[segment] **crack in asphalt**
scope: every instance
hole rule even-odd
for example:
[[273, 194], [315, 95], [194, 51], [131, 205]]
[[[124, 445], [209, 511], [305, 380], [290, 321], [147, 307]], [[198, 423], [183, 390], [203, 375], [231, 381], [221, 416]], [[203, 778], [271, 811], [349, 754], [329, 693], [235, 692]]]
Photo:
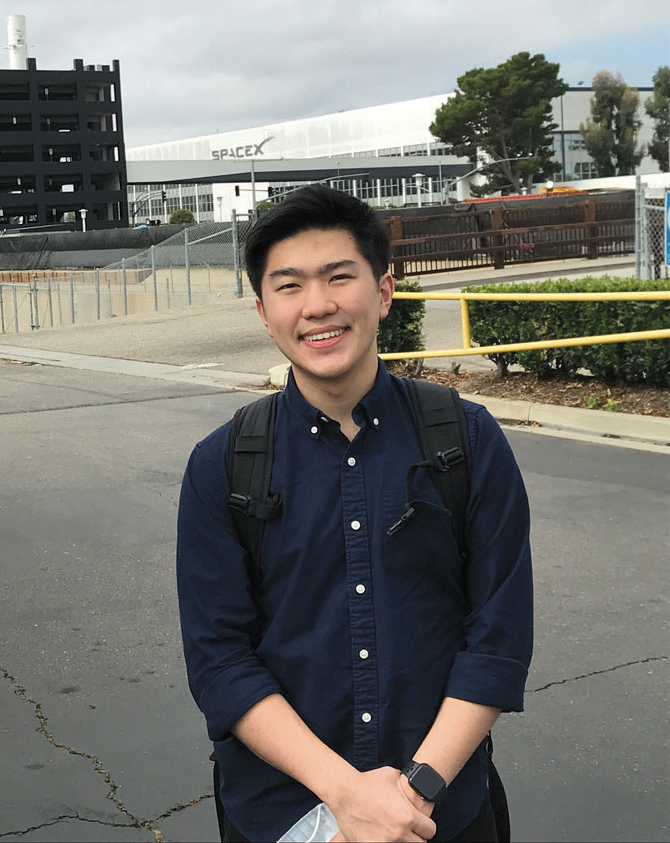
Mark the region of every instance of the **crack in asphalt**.
[[[117, 794], [118, 786], [114, 781], [110, 772], [104, 769], [101, 761], [96, 756], [70, 747], [57, 741], [47, 727], [48, 719], [44, 713], [41, 704], [29, 696], [27, 691], [5, 668], [0, 668], [3, 675], [12, 684], [14, 692], [24, 703], [35, 706], [35, 715], [39, 724], [36, 730], [43, 735], [52, 746], [91, 761], [96, 773], [103, 776], [109, 790], [106, 798], [113, 802], [117, 809], [128, 818], [129, 822], [125, 823], [105, 821], [75, 815], [63, 815], [35, 826], [18, 831], [0, 832], [0, 838], [27, 834], [38, 829], [55, 825], [64, 820], [74, 820], [122, 828], [143, 828], [153, 832], [156, 843], [164, 843], [163, 833], [155, 826], [173, 814], [213, 797], [213, 793], [195, 797], [187, 802], [177, 802], [165, 812], [151, 820], [143, 820], [130, 814]], [[667, 660], [668, 656], [658, 656], [629, 662], [580, 675], [550, 682], [542, 686], [526, 691], [525, 693], [537, 693], [553, 687], [608, 673], [628, 667]]]
[[0, 839], [12, 835], [16, 836], [26, 834], [38, 829], [57, 824], [62, 821], [71, 819], [113, 827], [143, 828], [153, 832], [156, 843], [164, 843], [163, 833], [155, 826], [173, 814], [213, 797], [213, 793], [198, 796], [186, 802], [178, 802], [154, 819], [144, 820], [131, 814], [117, 795], [118, 786], [114, 781], [110, 772], [105, 769], [97, 756], [73, 748], [56, 740], [48, 727], [48, 718], [43, 712], [41, 704], [29, 696], [27, 690], [5, 668], [0, 668], [4, 678], [10, 682], [14, 692], [24, 703], [34, 706], [38, 724], [36, 731], [43, 735], [54, 748], [66, 750], [69, 754], [85, 758], [91, 762], [96, 773], [102, 776], [109, 788], [106, 798], [114, 804], [121, 814], [127, 817], [129, 822], [125, 823], [106, 821], [75, 815], [63, 815], [35, 826], [20, 831], [0, 832]]
[[202, 390], [189, 395], [172, 394], [163, 396], [136, 398], [121, 398], [89, 403], [79, 403], [54, 407], [11, 410], [0, 412], [0, 416], [25, 415], [84, 409], [106, 408], [112, 406], [139, 404], [160, 401], [171, 401], [197, 397], [206, 397], [213, 394], [237, 392], [234, 388], [226, 387], [204, 386]]
[[667, 660], [668, 656], [658, 656], [629, 662], [607, 668], [601, 670], [597, 670], [584, 674], [550, 682], [540, 687], [528, 690], [524, 693], [528, 694], [540, 692], [552, 687], [572, 682], [615, 671], [624, 668], [637, 665]]

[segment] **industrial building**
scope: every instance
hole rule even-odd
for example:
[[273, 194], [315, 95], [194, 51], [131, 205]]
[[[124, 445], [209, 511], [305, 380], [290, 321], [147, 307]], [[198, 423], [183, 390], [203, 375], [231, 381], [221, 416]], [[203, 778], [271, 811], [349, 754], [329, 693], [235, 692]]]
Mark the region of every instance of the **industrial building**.
[[119, 61], [110, 65], [84, 65], [82, 60], [76, 59], [72, 70], [39, 70], [35, 58], [28, 58], [24, 16], [8, 16], [10, 70], [0, 70], [0, 228], [6, 230], [32, 231], [72, 223], [79, 229], [102, 229], [127, 226], [127, 187]]
[[[129, 171], [142, 174], [141, 162], [156, 164], [143, 169], [148, 174], [166, 169], [157, 167], [158, 162], [211, 162], [200, 179], [144, 182], [129, 184], [130, 213], [139, 221], [149, 218], [166, 222], [174, 209], [189, 208], [198, 222], [230, 219], [231, 210], [244, 214], [260, 201], [306, 179], [315, 180], [324, 176], [304, 172], [292, 181], [290, 171], [282, 178], [279, 170], [289, 171], [291, 162], [321, 162], [331, 185], [350, 192], [379, 207], [440, 203], [451, 197], [461, 200], [469, 195], [468, 184], [477, 177], [476, 167], [465, 159], [453, 157], [428, 131], [437, 110], [452, 94], [445, 94], [181, 140], [128, 148]], [[575, 87], [553, 102], [554, 158], [562, 167], [556, 181], [572, 182], [595, 177], [595, 170], [578, 127], [589, 116], [592, 88]], [[650, 141], [653, 128], [643, 106], [652, 89], [640, 87], [641, 144]], [[655, 161], [646, 156], [638, 170], [641, 174], [659, 172]], [[217, 161], [226, 175], [218, 182], [213, 175]], [[272, 181], [264, 174], [273, 169]]]

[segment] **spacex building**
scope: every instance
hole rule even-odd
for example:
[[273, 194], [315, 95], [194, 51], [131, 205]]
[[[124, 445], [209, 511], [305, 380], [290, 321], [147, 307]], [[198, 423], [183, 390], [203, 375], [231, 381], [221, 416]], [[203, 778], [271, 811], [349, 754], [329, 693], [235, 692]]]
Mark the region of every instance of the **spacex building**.
[[[442, 203], [449, 198], [461, 200], [469, 196], [469, 182], [477, 176], [475, 163], [447, 154], [443, 145], [428, 132], [437, 110], [452, 95], [438, 95], [268, 125], [127, 149], [129, 219], [139, 224], [149, 219], [167, 222], [172, 211], [182, 207], [192, 211], [197, 222], [229, 220], [233, 210], [244, 215], [259, 202], [301, 183], [323, 181], [379, 207]], [[562, 166], [556, 181], [572, 181], [595, 177], [595, 168], [585, 149], [578, 125], [589, 116], [592, 89], [573, 88], [553, 102], [553, 121], [559, 126], [554, 133], [554, 157]], [[651, 139], [653, 128], [643, 106], [652, 89], [640, 89], [641, 144]], [[637, 172], [659, 172], [655, 161], [646, 157]]]

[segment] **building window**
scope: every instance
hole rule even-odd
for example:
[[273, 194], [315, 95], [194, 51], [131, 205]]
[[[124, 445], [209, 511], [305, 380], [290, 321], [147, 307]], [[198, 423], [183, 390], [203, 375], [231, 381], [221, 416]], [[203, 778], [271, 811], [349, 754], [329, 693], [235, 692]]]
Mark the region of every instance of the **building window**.
[[381, 179], [380, 193], [382, 197], [387, 197], [402, 196], [402, 181], [399, 177], [395, 179]]
[[400, 147], [393, 147], [391, 148], [379, 149], [377, 153], [379, 157], [400, 157], [402, 153]]
[[205, 194], [199, 196], [199, 208], [200, 212], [213, 212], [213, 198], [212, 194]]
[[441, 156], [450, 154], [445, 144], [440, 142], [430, 143], [430, 155], [433, 156], [437, 155]]
[[187, 209], [195, 213], [197, 209], [196, 199], [195, 195], [183, 195], [181, 202], [181, 208]]
[[403, 154], [406, 156], [428, 156], [428, 151], [427, 144], [417, 144], [403, 147]]

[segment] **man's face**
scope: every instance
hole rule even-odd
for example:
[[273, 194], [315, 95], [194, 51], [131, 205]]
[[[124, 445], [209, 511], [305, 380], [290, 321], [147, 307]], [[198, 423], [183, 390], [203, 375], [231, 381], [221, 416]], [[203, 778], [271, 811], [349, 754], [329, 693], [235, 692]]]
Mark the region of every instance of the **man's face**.
[[377, 350], [376, 339], [379, 320], [387, 315], [393, 294], [393, 278], [387, 273], [378, 281], [366, 259], [360, 254], [353, 236], [346, 230], [307, 230], [277, 243], [270, 249], [262, 282], [262, 302], [257, 300], [257, 309], [270, 335], [284, 355], [291, 361], [298, 386], [307, 379], [313, 386], [353, 379], [353, 383], [374, 379], [377, 367]]

